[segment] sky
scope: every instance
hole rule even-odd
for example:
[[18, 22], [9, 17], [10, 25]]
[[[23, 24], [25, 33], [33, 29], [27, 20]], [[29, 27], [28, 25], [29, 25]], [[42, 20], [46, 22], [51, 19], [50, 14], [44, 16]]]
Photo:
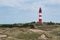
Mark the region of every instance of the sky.
[[49, 21], [56, 22], [60, 22], [60, 13], [59, 15], [60, 11], [60, 0], [0, 0], [0, 24], [5, 24], [18, 23], [25, 23], [34, 21], [37, 22], [39, 17], [38, 14], [39, 16], [39, 11], [38, 13], [40, 6], [42, 9], [42, 16], [43, 22], [51, 22]]

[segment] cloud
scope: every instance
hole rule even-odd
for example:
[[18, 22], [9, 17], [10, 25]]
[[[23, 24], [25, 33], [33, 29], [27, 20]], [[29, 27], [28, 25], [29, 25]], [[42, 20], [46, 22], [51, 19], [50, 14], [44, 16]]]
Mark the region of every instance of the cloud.
[[51, 4], [60, 4], [60, 0], [46, 0], [46, 3]]
[[38, 9], [40, 6], [45, 7], [46, 4], [54, 4], [52, 5], [56, 4], [60, 4], [60, 0], [0, 0], [0, 5], [2, 5], [14, 7], [20, 9], [29, 10], [27, 9], [32, 10], [38, 10]]
[[10, 6], [13, 7], [21, 9], [35, 9], [37, 7], [41, 6], [41, 3], [44, 1], [37, 0], [39, 1], [35, 0], [0, 0], [0, 5]]
[[0, 5], [5, 5], [15, 7], [19, 7], [23, 6], [21, 7], [25, 6], [29, 6], [27, 7], [32, 6], [33, 6], [34, 3], [34, 5], [36, 4], [40, 5], [38, 4], [47, 4], [45, 3], [50, 4], [60, 4], [60, 0], [0, 0]]

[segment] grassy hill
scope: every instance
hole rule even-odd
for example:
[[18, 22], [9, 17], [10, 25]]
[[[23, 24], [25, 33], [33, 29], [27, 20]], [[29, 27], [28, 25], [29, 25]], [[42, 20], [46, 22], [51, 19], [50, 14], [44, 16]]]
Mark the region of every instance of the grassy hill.
[[[37, 22], [30, 22], [32, 23], [27, 23], [21, 24], [23, 23], [11, 24], [1, 24], [0, 27], [0, 35], [3, 34], [3, 35], [7, 35], [7, 37], [1, 37], [0, 40], [60, 40], [60, 23], [46, 22], [42, 23], [44, 24], [40, 24]], [[45, 36], [44, 37], [44, 35], [45, 35]]]

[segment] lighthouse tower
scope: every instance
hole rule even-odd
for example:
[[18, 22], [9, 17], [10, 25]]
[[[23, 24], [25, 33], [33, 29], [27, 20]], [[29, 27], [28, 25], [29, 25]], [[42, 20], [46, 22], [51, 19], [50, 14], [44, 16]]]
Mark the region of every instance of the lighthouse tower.
[[42, 24], [42, 9], [40, 7], [39, 12], [39, 23]]

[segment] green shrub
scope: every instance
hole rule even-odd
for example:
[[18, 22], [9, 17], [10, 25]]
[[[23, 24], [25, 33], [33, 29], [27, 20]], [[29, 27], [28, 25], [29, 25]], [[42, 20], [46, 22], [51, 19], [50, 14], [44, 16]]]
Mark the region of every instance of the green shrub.
[[8, 24], [4, 24], [0, 26], [0, 27], [7, 28], [7, 27], [12, 28], [12, 25]]
[[54, 25], [56, 23], [54, 23], [50, 21], [51, 22], [47, 22], [48, 25]]

